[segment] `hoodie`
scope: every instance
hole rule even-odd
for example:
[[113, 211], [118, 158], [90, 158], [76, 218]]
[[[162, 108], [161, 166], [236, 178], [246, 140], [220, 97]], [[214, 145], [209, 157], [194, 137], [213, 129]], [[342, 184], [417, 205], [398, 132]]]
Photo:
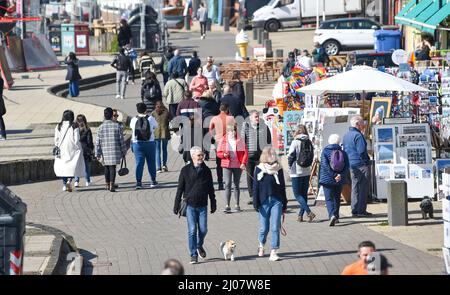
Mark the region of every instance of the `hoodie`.
[[298, 155], [300, 154], [301, 148], [301, 140], [308, 138], [309, 138], [308, 135], [302, 134], [300, 134], [295, 137], [290, 146], [288, 154], [288, 164], [290, 168], [290, 176], [291, 178], [295, 177], [299, 177], [308, 176], [311, 174], [311, 167], [309, 167], [305, 168], [298, 165], [297, 162]]

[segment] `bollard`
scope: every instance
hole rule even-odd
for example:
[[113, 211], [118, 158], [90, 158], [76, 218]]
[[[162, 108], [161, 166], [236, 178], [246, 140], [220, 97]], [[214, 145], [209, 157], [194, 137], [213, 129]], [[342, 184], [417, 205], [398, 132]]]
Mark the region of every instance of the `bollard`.
[[184, 24], [185, 30], [189, 31], [191, 30], [190, 21], [190, 16], [188, 13], [184, 18]]
[[404, 181], [389, 181], [387, 194], [388, 200], [388, 221], [390, 226], [404, 226], [408, 225], [408, 206], [407, 183]]
[[259, 33], [258, 29], [254, 27], [253, 29], [252, 27], [253, 35], [253, 40], [257, 40], [258, 39], [258, 35]]
[[229, 30], [229, 18], [227, 17], [223, 17], [223, 27], [225, 32], [228, 32]]
[[272, 47], [272, 43], [270, 39], [266, 39], [265, 42], [264, 46], [266, 49], [267, 56], [273, 56]]
[[263, 32], [262, 39], [262, 43], [260, 44], [265, 44], [265, 40], [268, 40], [269, 38], [269, 34], [268, 32], [264, 30]]
[[262, 44], [263, 34], [264, 30], [262, 28], [258, 28], [258, 44]]
[[207, 21], [207, 31], [211, 31], [212, 29], [212, 20], [208, 18]]
[[284, 58], [284, 56], [283, 49], [276, 49], [275, 53], [275, 57], [280, 58]]
[[252, 79], [251, 79], [244, 82], [245, 98], [245, 105], [248, 106], [253, 106], [254, 104], [254, 84]]

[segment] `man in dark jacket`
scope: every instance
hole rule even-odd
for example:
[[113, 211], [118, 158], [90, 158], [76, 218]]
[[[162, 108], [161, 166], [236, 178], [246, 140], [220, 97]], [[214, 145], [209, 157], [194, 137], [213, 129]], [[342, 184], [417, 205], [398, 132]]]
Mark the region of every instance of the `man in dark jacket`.
[[170, 61], [168, 65], [168, 72], [170, 76], [173, 72], [177, 72], [179, 77], [184, 79], [187, 72], [187, 67], [185, 59], [180, 54], [179, 48], [174, 52], [174, 56]]
[[70, 52], [66, 58], [65, 59], [65, 64], [67, 64], [67, 68], [66, 81], [69, 81], [69, 94], [71, 97], [75, 97], [79, 96], [79, 88], [78, 81], [81, 80], [81, 76], [79, 72], [79, 61], [76, 56], [74, 52]]
[[132, 66], [130, 58], [125, 55], [125, 51], [124, 48], [121, 48], [118, 55], [116, 55], [111, 65], [113, 67], [117, 70], [116, 79], [116, 98], [119, 99], [124, 99], [126, 87], [127, 74], [129, 70]]
[[166, 51], [162, 57], [160, 65], [160, 70], [163, 76], [163, 83], [165, 86], [170, 77], [169, 73], [168, 72], [168, 66], [170, 62], [170, 61], [174, 56], [172, 47], [168, 47]]
[[[194, 51], [188, 65], [188, 71], [189, 77], [193, 77], [197, 75], [197, 71], [200, 66], [201, 68], [201, 61], [198, 57], [197, 51]], [[186, 82], [190, 84], [190, 80]]]
[[120, 47], [124, 47], [125, 46], [131, 42], [132, 35], [130, 27], [125, 19], [122, 19], [120, 22], [120, 26], [118, 36], [118, 42]]
[[3, 117], [6, 113], [6, 109], [3, 97], [4, 80], [0, 77], [0, 141], [2, 140], [6, 140], [6, 132], [5, 125]]
[[150, 113], [154, 111], [156, 102], [162, 100], [162, 92], [158, 81], [155, 74], [151, 72], [149, 72], [148, 74], [147, 72], [146, 80], [142, 83], [141, 92], [141, 96], [142, 102], [146, 104], [147, 108], [147, 112]]
[[289, 52], [288, 57], [288, 59], [284, 67], [283, 68], [283, 75], [286, 79], [287, 78], [292, 75], [291, 71], [294, 66], [295, 66], [296, 62], [295, 56], [294, 52]]
[[202, 258], [206, 258], [206, 252], [203, 247], [205, 237], [207, 233], [207, 216], [208, 196], [211, 202], [211, 214], [215, 212], [217, 207], [211, 170], [207, 167], [203, 160], [204, 155], [200, 147], [195, 146], [190, 150], [192, 162], [181, 169], [177, 191], [175, 199], [173, 212], [177, 215], [179, 211], [182, 195], [185, 199], [187, 204], [186, 214], [188, 226], [188, 240], [190, 252], [190, 263], [194, 264], [198, 262], [198, 255]]
[[253, 176], [255, 168], [259, 163], [260, 156], [264, 147], [270, 145], [272, 142], [271, 133], [269, 128], [264, 122], [260, 122], [260, 116], [257, 110], [251, 111], [248, 119], [244, 122], [243, 127], [241, 131], [241, 137], [244, 141], [248, 150], [249, 155], [248, 160], [246, 167], [247, 175], [247, 181], [250, 200], [248, 202], [249, 206], [252, 204], [253, 194]]
[[242, 116], [244, 119], [248, 117], [248, 112], [245, 106], [240, 99], [235, 96], [231, 93], [231, 89], [229, 85], [225, 85], [223, 90], [224, 96], [220, 99], [220, 103], [218, 104], [224, 104], [228, 105], [229, 110], [230, 114], [234, 117]]
[[356, 116], [351, 119], [351, 127], [343, 139], [343, 147], [348, 156], [349, 160], [352, 184], [351, 201], [352, 215], [355, 217], [366, 217], [371, 215], [371, 213], [367, 212], [367, 202], [369, 190], [369, 185], [370, 159], [367, 152], [367, 143], [363, 134], [365, 127], [364, 120], [360, 116]]

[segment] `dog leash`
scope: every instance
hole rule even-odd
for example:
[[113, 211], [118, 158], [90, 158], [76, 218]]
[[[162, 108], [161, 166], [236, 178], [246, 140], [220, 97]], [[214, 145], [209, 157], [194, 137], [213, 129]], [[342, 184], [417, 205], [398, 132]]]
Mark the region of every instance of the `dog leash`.
[[287, 232], [284, 226], [285, 220], [285, 213], [283, 213], [282, 218], [281, 230], [281, 234], [284, 236], [287, 236]]

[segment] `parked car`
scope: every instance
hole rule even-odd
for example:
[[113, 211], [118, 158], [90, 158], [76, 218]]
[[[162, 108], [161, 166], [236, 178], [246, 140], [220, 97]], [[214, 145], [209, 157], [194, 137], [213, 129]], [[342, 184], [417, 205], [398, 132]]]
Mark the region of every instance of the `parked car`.
[[374, 32], [382, 28], [380, 24], [370, 19], [364, 18], [345, 18], [341, 19], [337, 19], [325, 21], [316, 29], [313, 41], [323, 45], [328, 55], [336, 55], [343, 49], [348, 49], [352, 48], [356, 49], [363, 48], [374, 48], [375, 41]]

